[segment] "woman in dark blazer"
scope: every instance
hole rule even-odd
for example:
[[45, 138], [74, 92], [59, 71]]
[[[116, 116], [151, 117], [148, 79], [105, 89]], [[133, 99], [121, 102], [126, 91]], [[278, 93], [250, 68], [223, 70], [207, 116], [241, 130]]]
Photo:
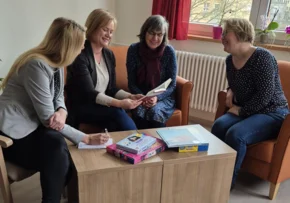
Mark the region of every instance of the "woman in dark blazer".
[[72, 64], [67, 69], [67, 80], [66, 89], [68, 98], [68, 102], [70, 107], [69, 112], [69, 117], [70, 121], [74, 120], [74, 125], [78, 125], [80, 123], [89, 123], [108, 128], [111, 131], [135, 130], [136, 126], [132, 119], [127, 114], [123, 109], [134, 109], [141, 103], [136, 101], [143, 96], [141, 95], [134, 95], [119, 89], [116, 86], [115, 66], [115, 58], [113, 52], [107, 48], [111, 40], [116, 24], [116, 19], [109, 13], [102, 9], [96, 9], [90, 13], [86, 21], [86, 25], [87, 29], [86, 34], [87, 40], [85, 43], [85, 48]]

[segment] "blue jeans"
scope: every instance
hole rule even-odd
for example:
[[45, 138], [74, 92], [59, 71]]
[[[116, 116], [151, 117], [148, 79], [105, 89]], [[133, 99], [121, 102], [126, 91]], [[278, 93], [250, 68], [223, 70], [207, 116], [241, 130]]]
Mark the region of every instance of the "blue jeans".
[[138, 116], [133, 116], [133, 119], [135, 123], [139, 130], [140, 129], [144, 129], [159, 128], [166, 127], [166, 125], [167, 124], [156, 121], [152, 120], [147, 120]]
[[84, 123], [93, 124], [106, 128], [111, 132], [116, 131], [136, 130], [137, 128], [134, 122], [130, 116], [126, 113], [124, 109], [119, 108], [115, 107], [110, 107], [97, 104], [87, 104], [89, 105], [84, 105], [79, 107], [78, 111], [77, 116], [78, 123]]
[[266, 140], [276, 138], [280, 130], [282, 124], [286, 116], [290, 111], [286, 108], [282, 109], [278, 109], [276, 112], [264, 114], [255, 114], [246, 118], [240, 117], [230, 113], [227, 113], [216, 120], [212, 128], [212, 134], [213, 134], [237, 151], [237, 155], [235, 164], [233, 177], [232, 182], [233, 186], [244, 158], [247, 150], [247, 145], [254, 144]]

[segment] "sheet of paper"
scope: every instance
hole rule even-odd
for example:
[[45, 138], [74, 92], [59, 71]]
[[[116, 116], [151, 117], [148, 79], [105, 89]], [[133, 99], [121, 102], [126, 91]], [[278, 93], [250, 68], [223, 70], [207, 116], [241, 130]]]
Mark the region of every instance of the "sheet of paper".
[[110, 138], [109, 139], [107, 142], [107, 143], [100, 145], [88, 145], [82, 142], [81, 141], [78, 145], [78, 149], [105, 149], [106, 147], [107, 146], [113, 144], [113, 140], [114, 139]]

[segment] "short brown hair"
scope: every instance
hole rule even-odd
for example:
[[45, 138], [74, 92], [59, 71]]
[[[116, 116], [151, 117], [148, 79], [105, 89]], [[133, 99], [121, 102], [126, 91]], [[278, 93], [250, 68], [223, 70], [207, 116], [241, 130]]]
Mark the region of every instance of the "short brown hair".
[[114, 22], [114, 26], [116, 27], [117, 21], [115, 17], [110, 13], [107, 11], [103, 9], [96, 9], [92, 11], [87, 18], [85, 25], [87, 29], [86, 32], [86, 38], [90, 40], [90, 38], [96, 30], [97, 30], [102, 27], [106, 26], [109, 22], [113, 21]]
[[169, 27], [168, 23], [164, 17], [160, 15], [152, 15], [145, 21], [140, 30], [140, 34], [138, 36], [140, 40], [140, 42], [145, 41], [146, 33], [152, 31], [160, 31], [160, 30], [165, 32], [163, 38], [162, 44], [164, 43], [165, 45], [168, 44], [168, 27]]
[[242, 42], [248, 42], [252, 43], [254, 42], [255, 34], [254, 27], [252, 23], [249, 20], [240, 18], [229, 18], [231, 19], [227, 19], [223, 20], [223, 35], [230, 31], [234, 32], [234, 33], [239, 41]]

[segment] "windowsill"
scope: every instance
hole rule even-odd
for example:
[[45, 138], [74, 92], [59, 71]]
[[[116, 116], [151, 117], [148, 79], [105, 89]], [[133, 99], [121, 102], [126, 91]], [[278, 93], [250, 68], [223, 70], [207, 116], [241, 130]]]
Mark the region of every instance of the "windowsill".
[[219, 39], [213, 39], [212, 37], [197, 35], [188, 35], [188, 39], [194, 40], [205, 41], [217, 43], [221, 43], [221, 40]]
[[[255, 46], [258, 46], [263, 47], [270, 50], [285, 51], [290, 51], [290, 47], [282, 45], [268, 44], [262, 44], [258, 42], [255, 42]], [[188, 39], [202, 41], [212, 42], [217, 43], [221, 43], [221, 40], [219, 39], [214, 39], [211, 37], [195, 35], [188, 35]]]

